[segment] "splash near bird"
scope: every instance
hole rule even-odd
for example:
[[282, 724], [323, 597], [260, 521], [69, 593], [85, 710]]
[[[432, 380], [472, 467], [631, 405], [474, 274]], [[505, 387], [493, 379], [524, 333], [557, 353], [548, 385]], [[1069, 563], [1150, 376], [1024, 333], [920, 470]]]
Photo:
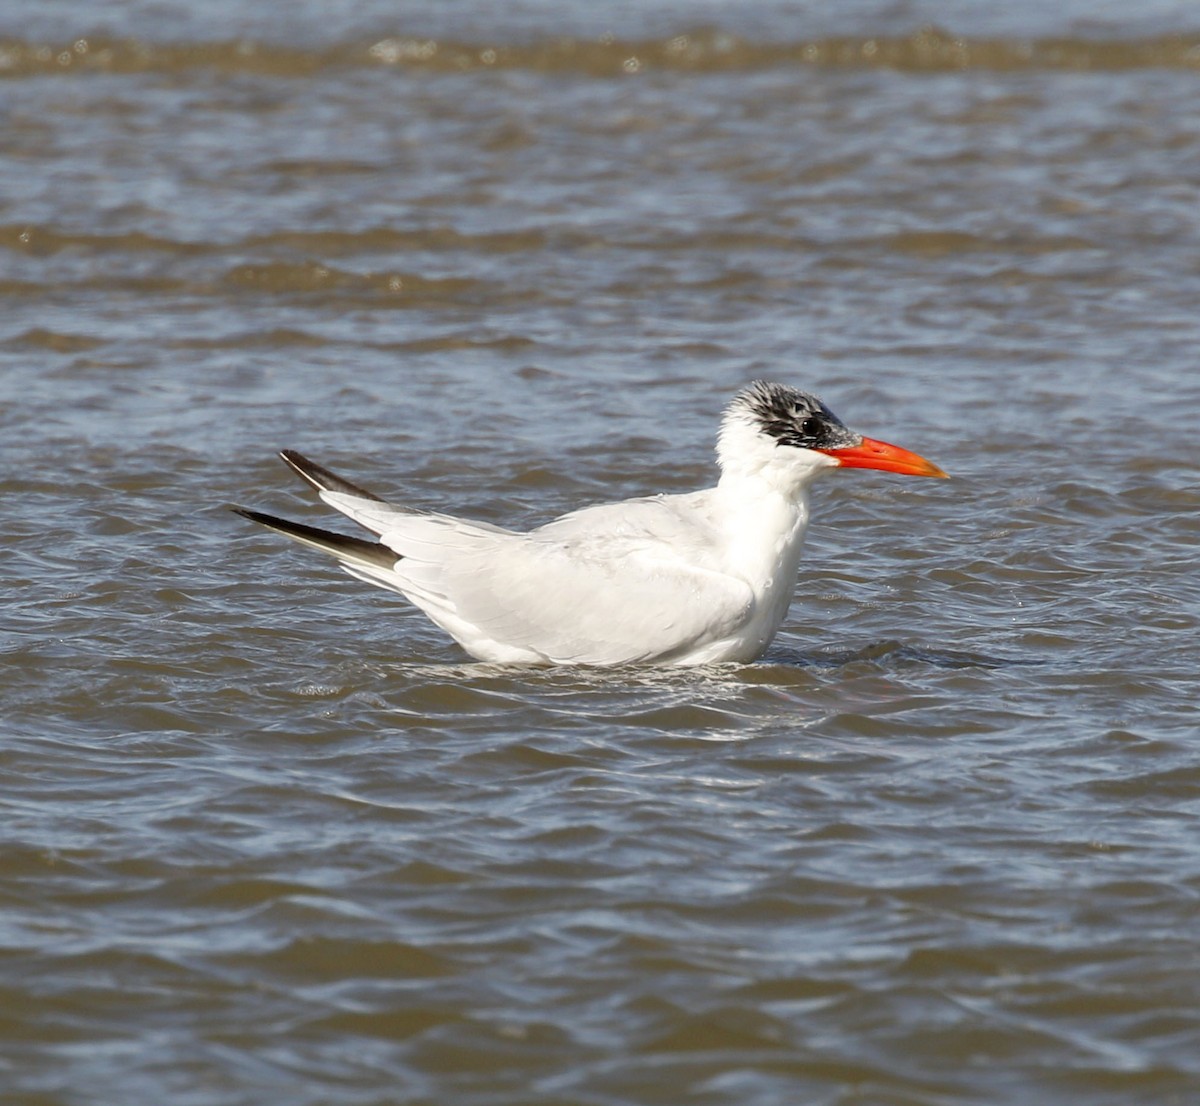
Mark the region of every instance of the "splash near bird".
[[819, 398], [786, 385], [756, 381], [737, 394], [725, 410], [716, 447], [721, 476], [715, 487], [686, 494], [659, 495], [582, 508], [526, 533], [437, 513], [420, 512], [388, 502], [289, 449], [280, 456], [319, 493], [322, 500], [375, 535], [375, 540], [351, 537], [240, 507], [236, 513], [336, 558], [346, 573], [406, 596], [475, 658], [493, 663], [608, 665], [643, 663], [686, 665], [752, 661], [769, 646], [790, 605], [808, 518], [808, 488], [817, 477], [836, 468], [869, 468], [907, 475], [946, 477], [940, 468], [912, 452], [850, 431]]

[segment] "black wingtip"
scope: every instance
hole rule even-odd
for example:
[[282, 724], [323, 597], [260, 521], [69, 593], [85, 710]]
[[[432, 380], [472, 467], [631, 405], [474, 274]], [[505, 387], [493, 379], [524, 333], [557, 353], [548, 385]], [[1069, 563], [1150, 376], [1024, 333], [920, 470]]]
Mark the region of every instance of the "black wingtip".
[[385, 502], [381, 497], [338, 475], [294, 450], [286, 449], [280, 451], [279, 456], [291, 469], [317, 491], [332, 491], [356, 496], [378, 502]]
[[274, 517], [251, 509], [236, 505], [231, 505], [227, 508], [233, 513], [262, 525], [270, 526], [275, 521]]
[[390, 570], [401, 558], [395, 552], [378, 542], [356, 538], [285, 519], [262, 512], [238, 506], [231, 506], [230, 510], [240, 516], [335, 557], [342, 561], [354, 562]]

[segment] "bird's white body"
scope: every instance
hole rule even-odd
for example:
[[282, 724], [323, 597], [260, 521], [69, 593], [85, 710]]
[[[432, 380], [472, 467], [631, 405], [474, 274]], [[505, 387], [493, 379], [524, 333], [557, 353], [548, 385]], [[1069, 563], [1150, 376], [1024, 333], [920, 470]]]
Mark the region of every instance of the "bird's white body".
[[585, 508], [528, 533], [517, 533], [442, 515], [420, 515], [335, 492], [321, 493], [327, 503], [378, 533], [380, 542], [401, 556], [392, 569], [345, 562], [346, 571], [366, 581], [403, 593], [476, 658], [492, 662], [608, 665], [650, 661], [691, 664], [754, 659], [774, 636], [789, 606], [807, 518], [805, 497], [753, 496], [740, 484], [725, 483], [709, 490]]
[[[753, 660], [767, 647], [784, 619], [791, 600], [808, 517], [808, 488], [817, 476], [842, 464], [833, 451], [793, 447], [763, 432], [763, 415], [739, 397], [727, 410], [717, 446], [722, 475], [716, 487], [687, 494], [657, 496], [583, 508], [529, 532], [516, 532], [443, 514], [425, 513], [390, 504], [291, 453], [283, 457], [318, 490], [323, 501], [377, 535], [378, 544], [343, 537], [253, 512], [243, 514], [336, 556], [344, 569], [361, 580], [402, 593], [479, 660], [501, 663], [613, 665], [652, 662], [686, 665]], [[848, 431], [824, 408], [854, 452], [865, 439]], [[936, 476], [941, 470], [922, 462]]]

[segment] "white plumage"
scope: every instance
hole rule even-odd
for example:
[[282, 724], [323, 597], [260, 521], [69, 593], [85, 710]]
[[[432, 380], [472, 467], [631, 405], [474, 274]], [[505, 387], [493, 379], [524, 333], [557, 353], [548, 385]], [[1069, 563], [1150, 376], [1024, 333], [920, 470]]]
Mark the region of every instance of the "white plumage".
[[849, 432], [817, 398], [786, 386], [756, 382], [736, 396], [725, 412], [718, 444], [721, 478], [714, 488], [681, 495], [662, 495], [584, 508], [524, 534], [447, 515], [420, 512], [386, 502], [289, 450], [280, 455], [334, 508], [376, 535], [377, 542], [351, 538], [237, 507], [244, 516], [335, 556], [347, 573], [405, 595], [477, 659], [501, 663], [609, 665], [650, 662], [690, 665], [755, 659], [772, 640], [790, 605], [808, 514], [808, 487], [820, 473], [843, 465], [943, 477], [942, 471], [914, 454]]

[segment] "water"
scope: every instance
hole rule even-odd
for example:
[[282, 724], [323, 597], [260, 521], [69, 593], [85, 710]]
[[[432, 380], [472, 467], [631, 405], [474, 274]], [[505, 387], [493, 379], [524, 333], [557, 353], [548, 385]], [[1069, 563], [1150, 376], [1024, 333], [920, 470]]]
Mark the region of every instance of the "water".
[[[298, 5], [285, 25], [263, 8], [61, 4], [0, 10], [0, 484], [5, 496], [0, 1086], [8, 1103], [579, 1104], [1188, 1104], [1200, 1099], [1200, 757], [1197, 753], [1197, 350], [1200, 39], [1184, 5], [844, 5], [478, 6]], [[704, 485], [720, 406], [754, 375], [812, 388], [854, 427], [920, 451], [954, 474], [950, 483], [843, 472], [820, 487], [792, 614], [762, 662], [707, 670], [537, 671], [476, 666], [410, 607], [227, 513], [231, 502], [327, 522], [272, 452], [291, 446], [403, 502], [526, 526], [587, 502]]]

